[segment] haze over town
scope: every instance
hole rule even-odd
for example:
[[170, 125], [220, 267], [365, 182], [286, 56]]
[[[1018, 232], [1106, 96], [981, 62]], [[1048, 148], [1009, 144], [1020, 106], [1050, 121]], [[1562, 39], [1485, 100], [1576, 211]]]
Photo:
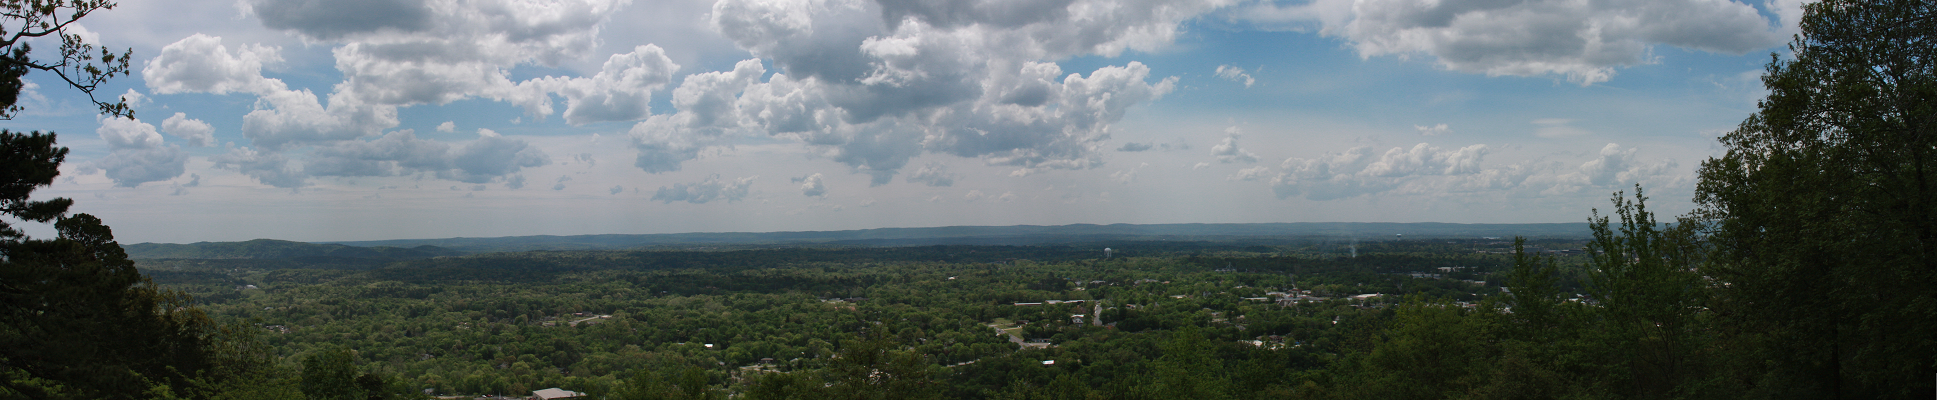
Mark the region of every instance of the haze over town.
[[[1662, 216], [1686, 212], [1700, 161], [1720, 151], [1714, 140], [1754, 111], [1764, 65], [1795, 32], [1799, 3], [1671, 0], [1608, 3], [1536, 0], [1495, 6], [1421, 0], [1316, 0], [1305, 2], [1210, 0], [917, 1], [811, 0], [631, 1], [388, 0], [324, 1], [129, 1], [85, 19], [86, 38], [108, 48], [133, 48], [135, 70], [98, 93], [130, 100], [139, 120], [98, 118], [84, 96], [67, 90], [26, 91], [23, 114], [0, 128], [55, 131], [71, 151], [59, 182], [36, 195], [75, 198], [74, 210], [104, 218], [122, 243], [277, 239], [323, 241], [556, 234], [822, 230], [963, 225], [1361, 221], [1370, 222], [1581, 222], [1613, 192], [1644, 185]], [[64, 87], [49, 74], [28, 75], [40, 87]]]

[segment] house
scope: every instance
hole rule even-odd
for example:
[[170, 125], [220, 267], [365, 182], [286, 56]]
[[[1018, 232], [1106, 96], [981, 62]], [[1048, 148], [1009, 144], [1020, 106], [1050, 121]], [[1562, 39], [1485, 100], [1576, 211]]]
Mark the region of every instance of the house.
[[540, 400], [581, 398], [587, 395], [585, 393], [566, 390], [555, 388], [550, 388], [533, 391], [533, 399]]

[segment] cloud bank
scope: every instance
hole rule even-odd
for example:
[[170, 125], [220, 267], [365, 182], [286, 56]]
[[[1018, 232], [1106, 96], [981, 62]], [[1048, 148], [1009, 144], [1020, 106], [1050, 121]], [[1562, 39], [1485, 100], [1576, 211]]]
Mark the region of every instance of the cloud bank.
[[1685, 178], [1673, 174], [1677, 164], [1672, 160], [1641, 160], [1636, 157], [1637, 150], [1610, 143], [1600, 149], [1597, 157], [1576, 166], [1555, 162], [1533, 162], [1491, 167], [1484, 165], [1484, 157], [1493, 151], [1488, 145], [1472, 145], [1454, 149], [1444, 149], [1424, 143], [1409, 147], [1395, 147], [1377, 155], [1370, 147], [1358, 147], [1316, 158], [1289, 158], [1279, 165], [1282, 171], [1270, 179], [1263, 178], [1268, 172], [1259, 167], [1243, 170], [1228, 179], [1243, 181], [1268, 181], [1278, 198], [1302, 197], [1309, 200], [1325, 201], [1392, 192], [1403, 194], [1438, 194], [1486, 191], [1522, 191], [1546, 194], [1574, 193], [1589, 187], [1619, 189], [1639, 182], [1651, 186], [1673, 186], [1682, 184]]
[[153, 125], [133, 119], [115, 117], [101, 119], [101, 125], [96, 131], [100, 138], [107, 142], [111, 151], [107, 156], [88, 165], [103, 171], [118, 187], [136, 187], [143, 183], [167, 180], [183, 175], [188, 155], [177, 145], [164, 143], [163, 138]]
[[727, 202], [736, 202], [745, 198], [749, 193], [751, 184], [758, 176], [752, 176], [728, 180], [723, 180], [718, 174], [714, 174], [699, 182], [687, 183], [678, 183], [670, 187], [661, 187], [657, 189], [651, 199], [669, 204], [675, 202], [685, 202], [695, 204], [703, 204], [718, 200], [723, 200]]
[[[1155, 100], [1175, 89], [1176, 77], [1152, 78], [1148, 67], [1135, 61], [1082, 73], [1066, 73], [1054, 60], [1084, 55], [1115, 56], [1130, 49], [1151, 50], [1173, 41], [1183, 22], [1227, 2], [1182, 0], [1132, 7], [1101, 0], [1018, 4], [1004, 1], [931, 3], [902, 1], [804, 0], [763, 1], [724, 0], [714, 5], [711, 24], [717, 31], [759, 59], [744, 61], [731, 70], [690, 75], [675, 91], [676, 114], [653, 116], [630, 130], [640, 156], [635, 164], [648, 172], [672, 172], [707, 148], [723, 146], [735, 135], [760, 135], [797, 141], [815, 153], [872, 176], [871, 184], [886, 184], [916, 155], [935, 153], [980, 159], [984, 164], [1032, 169], [1086, 169], [1102, 163], [1096, 149], [1129, 107]], [[951, 181], [928, 174], [909, 180], [944, 187]], [[777, 69], [763, 81], [758, 78], [767, 72], [763, 59]]]
[[[233, 169], [274, 187], [294, 188], [304, 186], [311, 176], [390, 176], [424, 172], [440, 178], [472, 183], [506, 179], [523, 168], [549, 164], [549, 156], [521, 140], [503, 138], [488, 130], [480, 130], [482, 138], [456, 146], [442, 142], [418, 139], [408, 130], [378, 133], [397, 124], [396, 104], [369, 104], [368, 100], [385, 98], [341, 91], [331, 95], [327, 107], [308, 90], [291, 90], [283, 81], [262, 76], [263, 61], [275, 59], [276, 49], [249, 45], [231, 53], [220, 38], [197, 34], [169, 45], [142, 69], [148, 88], [162, 94], [196, 92], [219, 94], [242, 92], [257, 95], [256, 109], [243, 116], [243, 134], [253, 147], [231, 149], [230, 153], [210, 158], [219, 167]], [[212, 127], [179, 113], [164, 122], [165, 129], [200, 146], [212, 142]], [[311, 147], [313, 153], [297, 167], [283, 151]], [[338, 89], [355, 86], [349, 80]]]
[[[753, 57], [725, 71], [705, 71], [674, 78], [681, 69], [659, 46], [645, 43], [606, 58], [597, 70], [578, 77], [554, 76], [514, 79], [510, 71], [521, 66], [557, 67], [592, 56], [604, 28], [625, 0], [466, 1], [446, 0], [353, 0], [350, 4], [303, 0], [246, 0], [238, 5], [264, 27], [293, 34], [309, 45], [327, 46], [343, 79], [324, 94], [296, 88], [261, 72], [283, 60], [279, 47], [255, 45], [227, 46], [220, 37], [195, 34], [164, 47], [141, 71], [150, 91], [160, 94], [199, 93], [248, 95], [257, 98], [240, 129], [248, 142], [222, 165], [247, 173], [255, 167], [276, 169], [284, 186], [303, 176], [359, 176], [436, 163], [359, 153], [358, 146], [398, 146], [399, 108], [481, 98], [512, 104], [537, 121], [550, 117], [563, 101], [562, 118], [571, 125], [629, 121], [636, 168], [653, 173], [670, 172], [741, 137], [764, 137], [793, 141], [812, 154], [842, 163], [879, 185], [888, 183], [915, 157], [929, 152], [977, 159], [988, 165], [1032, 170], [1094, 168], [1102, 163], [1098, 148], [1129, 108], [1156, 100], [1175, 89], [1177, 78], [1152, 76], [1149, 67], [1135, 61], [1083, 71], [1066, 72], [1056, 61], [1073, 57], [1156, 50], [1176, 40], [1185, 22], [1233, 2], [1226, 0], [1155, 0], [1126, 5], [1114, 0], [1080, 0], [1022, 3], [1002, 0], [959, 2], [828, 0], [725, 0], [714, 3], [708, 24]], [[467, 182], [514, 172], [520, 161], [492, 167], [452, 168], [438, 176]], [[654, 92], [670, 89], [672, 110], [653, 111]], [[929, 174], [911, 181], [945, 187], [952, 179]], [[379, 14], [351, 18], [345, 9]], [[313, 160], [300, 149], [321, 149]], [[201, 131], [182, 124], [184, 135]], [[200, 136], [183, 136], [206, 146]]]
[[[1738, 54], [1761, 50], [1785, 41], [1794, 19], [1781, 14], [1778, 28], [1749, 4], [1724, 0], [1651, 0], [1608, 2], [1560, 0], [1500, 1], [1458, 0], [1316, 0], [1305, 4], [1286, 6], [1265, 2], [1229, 10], [1228, 18], [1296, 30], [1315, 26], [1321, 33], [1345, 40], [1361, 57], [1426, 55], [1449, 70], [1498, 76], [1558, 75], [1583, 86], [1610, 80], [1618, 68], [1653, 63], [1650, 46], [1665, 45], [1711, 52]], [[1780, 14], [1792, 7], [1777, 7]]]

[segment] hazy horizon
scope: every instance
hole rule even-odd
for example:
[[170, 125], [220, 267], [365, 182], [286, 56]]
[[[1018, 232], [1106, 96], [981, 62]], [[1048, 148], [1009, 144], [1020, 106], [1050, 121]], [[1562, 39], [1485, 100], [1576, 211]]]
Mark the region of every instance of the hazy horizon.
[[[644, 236], [769, 235], [800, 234], [823, 234], [882, 231], [917, 231], [903, 238], [980, 237], [972, 235], [949, 236], [925, 235], [919, 232], [956, 228], [967, 229], [989, 229], [1036, 228], [1055, 229], [1085, 227], [1110, 228], [1124, 226], [1146, 228], [1202, 225], [1206, 226], [1243, 225], [1377, 225], [1386, 224], [1406, 226], [1419, 225], [1448, 225], [1482, 227], [1491, 227], [1537, 225], [1577, 225], [1581, 227], [1580, 236], [1587, 237], [1587, 222], [1565, 223], [1520, 223], [1516, 224], [1419, 222], [1405, 223], [1358, 222], [1295, 222], [1291, 223], [1189, 223], [1167, 224], [1116, 224], [1010, 225], [962, 225], [891, 227], [838, 230], [760, 231], [698, 231], [636, 234], [632, 233], [595, 233], [560, 235], [455, 236], [445, 237], [385, 238], [349, 240], [315, 240], [307, 241], [268, 237], [234, 240], [183, 242], [138, 242], [142, 244], [180, 244], [238, 242], [257, 240], [275, 240], [327, 244], [352, 244], [360, 246], [385, 245], [389, 242], [411, 242], [449, 240], [486, 240], [543, 237]], [[1393, 239], [1392, 232], [1337, 233], [1306, 231], [1291, 231], [1282, 234], [1298, 237], [1335, 236], [1366, 240]], [[1203, 232], [1190, 234], [1205, 236], [1255, 237], [1272, 236], [1264, 233], [1219, 231], [1220, 233]], [[1434, 227], [1418, 232], [1417, 238], [1445, 238], [1459, 235], [1444, 232], [1449, 228]], [[1054, 236], [1058, 233], [1000, 232], [994, 236]], [[1173, 235], [1169, 233], [1149, 233], [1141, 235], [1150, 236]], [[1088, 233], [1108, 235], [1137, 235], [1120, 233]], [[1500, 233], [1492, 237], [1509, 237], [1512, 233]], [[1414, 232], [1401, 229], [1393, 232]], [[1148, 240], [1138, 238], [1122, 240]]]

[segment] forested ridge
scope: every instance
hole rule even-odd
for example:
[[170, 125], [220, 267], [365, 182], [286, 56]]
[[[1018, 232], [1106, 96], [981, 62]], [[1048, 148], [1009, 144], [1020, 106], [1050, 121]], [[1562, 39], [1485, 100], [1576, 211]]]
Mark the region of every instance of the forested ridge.
[[336, 244], [316, 244], [266, 239], [258, 239], [244, 242], [228, 242], [181, 244], [143, 243], [123, 246], [131, 258], [140, 259], [278, 259], [301, 258], [358, 259], [395, 260], [460, 255], [465, 253], [433, 246], [395, 247], [384, 246], [370, 247], [359, 247]]
[[855, 247], [965, 245], [1071, 245], [1116, 241], [1232, 242], [1237, 241], [1283, 242], [1287, 239], [1359, 237], [1383, 237], [1398, 234], [1439, 237], [1501, 237], [1517, 235], [1542, 238], [1583, 237], [1588, 233], [1583, 223], [1511, 224], [1389, 223], [1332, 223], [1116, 224], [1078, 224], [1055, 226], [959, 226], [920, 228], [889, 228], [833, 231], [738, 233], [695, 233], [627, 235], [527, 236], [488, 238], [409, 239], [334, 243], [368, 247], [414, 247], [426, 245], [471, 252], [495, 252], [541, 250], [586, 250], [679, 249], [700, 246], [744, 248], [761, 247]]

